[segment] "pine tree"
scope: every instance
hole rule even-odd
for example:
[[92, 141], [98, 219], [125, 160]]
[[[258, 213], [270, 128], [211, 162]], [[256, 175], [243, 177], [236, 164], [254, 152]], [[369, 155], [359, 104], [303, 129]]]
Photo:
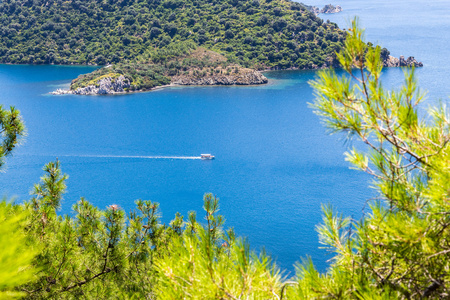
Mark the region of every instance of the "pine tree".
[[[31, 266], [31, 262], [38, 249], [26, 245], [27, 239], [22, 227], [28, 215], [22, 207], [8, 202], [4, 199], [0, 200], [0, 299], [9, 299], [22, 296], [23, 294], [15, 289], [16, 287], [34, 279], [33, 274], [36, 270]], [[25, 128], [19, 112], [13, 107], [6, 111], [0, 104], [0, 169], [4, 166], [5, 158], [10, 155], [25, 133]]]
[[359, 221], [337, 214], [330, 206], [325, 206], [323, 222], [318, 228], [321, 243], [335, 253], [331, 266], [325, 274], [318, 273], [309, 259], [297, 266], [298, 285], [289, 291], [292, 297], [311, 299], [326, 297], [342, 299], [397, 299], [448, 298], [450, 294], [450, 199], [450, 127], [449, 113], [444, 104], [425, 113], [418, 108], [425, 95], [418, 89], [413, 69], [405, 69], [405, 84], [398, 90], [388, 91], [383, 88], [380, 78], [382, 69], [380, 58], [380, 47], [368, 47], [363, 38], [363, 33], [355, 20], [347, 36], [344, 50], [337, 56], [347, 75], [340, 77], [332, 70], [325, 70], [318, 73], [318, 78], [310, 83], [318, 96], [312, 106], [331, 132], [346, 133], [349, 139], [355, 137], [369, 147], [368, 153], [354, 149], [345, 155], [354, 168], [372, 175], [378, 198], [369, 202], [370, 211]]
[[9, 110], [3, 109], [3, 105], [0, 105], [0, 170], [5, 163], [4, 159], [8, 156], [11, 155], [14, 148], [21, 140], [25, 134], [25, 127], [21, 117], [19, 111], [11, 106]]
[[40, 249], [29, 245], [27, 241], [27, 236], [23, 230], [28, 214], [24, 207], [7, 202], [4, 198], [0, 203], [0, 299], [11, 299], [20, 297], [25, 295], [25, 293], [18, 291], [17, 287], [31, 281], [36, 279], [34, 275], [37, 269], [32, 266], [32, 260]]

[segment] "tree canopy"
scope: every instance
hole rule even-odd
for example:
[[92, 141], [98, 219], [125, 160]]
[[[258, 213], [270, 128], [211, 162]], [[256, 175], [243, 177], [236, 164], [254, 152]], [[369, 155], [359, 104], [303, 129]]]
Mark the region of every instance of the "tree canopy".
[[266, 68], [287, 68], [294, 67], [307, 69], [331, 65], [334, 61], [335, 51], [341, 49], [345, 34], [333, 23], [324, 22], [299, 3], [287, 0], [217, 0], [213, 1], [199, 0], [180, 1], [176, 0], [133, 0], [109, 1], [99, 0], [87, 1], [73, 0], [69, 1], [55, 0], [6, 0], [0, 2], [0, 63], [63, 64], [107, 64], [132, 61], [139, 57], [146, 57], [156, 49], [165, 49], [172, 43], [184, 42], [188, 41], [225, 55], [230, 62], [237, 63], [245, 67]]
[[319, 274], [308, 261], [298, 267], [298, 278], [297, 295], [304, 299], [314, 299], [327, 296], [344, 299], [420, 299], [425, 298], [444, 299], [450, 296], [450, 247], [449, 243], [450, 167], [450, 115], [444, 104], [432, 108], [426, 113], [418, 107], [424, 99], [424, 94], [418, 88], [413, 69], [405, 69], [405, 83], [399, 89], [390, 91], [383, 89], [380, 78], [382, 67], [380, 60], [380, 47], [368, 48], [362, 39], [363, 32], [354, 21], [343, 50], [337, 57], [348, 75], [340, 77], [332, 70], [319, 72], [317, 79], [311, 83], [318, 95], [313, 106], [331, 132], [343, 132], [364, 142], [370, 148], [367, 152], [354, 149], [345, 155], [353, 167], [371, 175], [374, 180], [373, 185], [378, 194], [377, 200], [369, 201], [369, 210], [359, 222], [338, 214], [329, 206], [324, 207], [324, 223], [318, 227], [321, 242], [336, 254], [327, 274]]
[[20, 115], [20, 111], [11, 106], [9, 110], [5, 109], [4, 110], [2, 105], [0, 105], [0, 171], [5, 162], [5, 158], [10, 155], [11, 155], [14, 148], [21, 140], [25, 134], [25, 127]]

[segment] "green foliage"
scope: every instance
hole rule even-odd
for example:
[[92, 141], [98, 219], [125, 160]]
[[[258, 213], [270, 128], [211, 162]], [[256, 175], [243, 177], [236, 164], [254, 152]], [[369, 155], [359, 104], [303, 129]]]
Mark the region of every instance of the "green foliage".
[[170, 44], [165, 48], [147, 52], [143, 55], [137, 61], [129, 63], [119, 63], [102, 68], [88, 74], [81, 75], [72, 81], [71, 88], [73, 90], [82, 87], [98, 85], [98, 81], [108, 76], [113, 81], [118, 77], [122, 75], [131, 82], [131, 87], [126, 91], [133, 91], [137, 90], [142, 91], [151, 89], [157, 86], [165, 85], [170, 83], [173, 76], [188, 75], [195, 77], [200, 77], [207, 74], [211, 74], [227, 72], [230, 68], [234, 68], [236, 74], [241, 71], [242, 67], [227, 62], [226, 58], [212, 51], [207, 50], [202, 47], [196, 47], [196, 45], [190, 42], [175, 42]]
[[196, 44], [190, 41], [185, 42], [178, 42], [170, 43], [166, 48], [148, 50], [135, 61], [126, 63], [119, 63], [102, 68], [90, 73], [82, 75], [72, 81], [71, 89], [76, 90], [77, 88], [84, 87], [91, 85], [96, 85], [99, 80], [106, 77], [112, 78], [113, 80], [122, 75], [131, 82], [131, 86], [130, 90], [148, 90], [158, 86], [170, 84], [170, 75], [176, 75], [182, 70], [186, 70], [192, 66], [204, 66], [199, 62], [188, 59], [179, 60], [188, 55], [197, 48]]
[[[15, 289], [16, 287], [32, 280], [33, 274], [36, 270], [31, 266], [31, 262], [36, 253], [36, 248], [26, 246], [27, 238], [23, 230], [25, 220], [27, 217], [27, 212], [22, 207], [12, 204], [8, 204], [4, 199], [0, 203], [0, 299], [9, 299], [22, 296], [23, 294]], [[4, 110], [0, 104], [0, 169], [4, 164], [4, 157], [11, 155], [13, 150], [20, 140], [25, 134], [25, 128], [18, 110], [11, 106], [9, 110]]]
[[13, 149], [19, 143], [21, 139], [25, 134], [25, 127], [21, 117], [19, 111], [13, 107], [8, 110], [3, 109], [3, 105], [0, 105], [0, 170], [5, 163], [4, 159], [11, 154]]
[[114, 80], [118, 77], [122, 75], [131, 82], [131, 90], [148, 90], [154, 87], [169, 84], [170, 82], [170, 78], [166, 76], [167, 70], [164, 66], [152, 64], [130, 63], [120, 63], [106, 68], [102, 68], [90, 73], [82, 75], [72, 81], [71, 89], [76, 89], [80, 87], [84, 87], [90, 85], [96, 85], [99, 80], [106, 77], [110, 77]]
[[223, 217], [217, 214], [218, 208], [218, 199], [209, 194], [204, 197], [207, 225], [203, 226], [196, 222], [195, 215], [191, 212], [187, 228], [181, 236], [174, 240], [166, 255], [160, 257], [155, 261], [156, 269], [159, 274], [156, 289], [156, 296], [160, 299], [180, 299], [188, 297], [190, 299], [277, 299], [281, 289], [281, 277], [279, 272], [268, 256], [263, 253], [258, 256], [250, 250], [249, 245], [245, 240], [236, 238], [232, 230], [222, 232]]
[[58, 161], [47, 164], [44, 169], [45, 174], [34, 188], [35, 197], [23, 205], [10, 206], [17, 211], [25, 209], [29, 212], [25, 225], [28, 244], [41, 249], [31, 264], [40, 271], [35, 272], [34, 282], [22, 283], [21, 290], [28, 292], [28, 298], [39, 299], [77, 299], [81, 297], [89, 299], [107, 298], [111, 299], [136, 298], [155, 299], [182, 298], [189, 294], [192, 299], [218, 298], [229, 299], [245, 298], [252, 299], [275, 299], [281, 288], [281, 278], [278, 270], [267, 255], [262, 254], [258, 256], [250, 250], [248, 243], [235, 237], [233, 230], [223, 231], [224, 218], [218, 214], [218, 199], [207, 193], [204, 198], [207, 225], [198, 223], [194, 212], [190, 212], [186, 223], [178, 212], [168, 226], [160, 222], [159, 205], [150, 201], [136, 200], [136, 209], [127, 214], [117, 205], [111, 205], [105, 210], [99, 210], [83, 198], [73, 206], [74, 217], [58, 216], [56, 212], [65, 192], [67, 176], [61, 173], [60, 165]]
[[425, 95], [418, 90], [413, 70], [405, 70], [405, 83], [398, 91], [385, 91], [380, 80], [382, 67], [379, 47], [370, 47], [362, 40], [363, 32], [354, 21], [345, 43], [345, 48], [337, 57], [349, 76], [338, 77], [333, 70], [319, 72], [317, 79], [311, 83], [317, 95], [313, 106], [331, 132], [345, 132], [351, 137], [357, 137], [369, 147], [370, 151], [365, 153], [355, 149], [347, 154], [347, 159], [354, 167], [374, 177], [374, 187], [378, 193], [377, 200], [369, 202], [370, 211], [359, 222], [339, 216], [329, 207], [324, 208], [324, 222], [318, 229], [320, 241], [335, 253], [331, 266], [326, 274], [319, 274], [310, 261], [297, 266], [298, 285], [288, 292], [306, 299], [329, 297], [341, 299], [419, 299], [426, 298], [443, 299], [449, 297], [450, 276], [448, 271], [450, 267], [449, 227], [450, 171], [450, 116], [444, 105], [432, 109], [423, 118], [419, 106]]
[[164, 63], [189, 54], [194, 50], [197, 49], [197, 45], [193, 42], [188, 40], [184, 42], [172, 42], [163, 48], [152, 49], [148, 49], [146, 53], [143, 55], [142, 59], [146, 57], [150, 60], [155, 63]]
[[27, 247], [27, 237], [23, 229], [24, 227], [27, 214], [23, 207], [8, 203], [4, 199], [0, 203], [0, 293], [0, 299], [9, 299], [21, 297], [25, 294], [16, 290], [17, 287], [33, 280], [36, 269], [32, 267], [31, 263], [38, 249], [31, 247]]
[[65, 192], [66, 188], [65, 181], [68, 177], [67, 175], [62, 175], [60, 170], [59, 161], [57, 161], [48, 163], [44, 168], [45, 174], [41, 179], [42, 184], [35, 184], [33, 189], [32, 194], [36, 196], [31, 201], [32, 205], [35, 210], [48, 209], [55, 211], [60, 208], [60, 203], [62, 196]]
[[[87, 2], [76, 0], [71, 1], [53, 0], [6, 0], [0, 2], [0, 63], [62, 64], [97, 64], [128, 63], [159, 50], [171, 52], [170, 43], [184, 42], [194, 45], [198, 45], [225, 55], [230, 61], [246, 67], [273, 68], [287, 68], [292, 67], [307, 69], [335, 64], [335, 50], [341, 48], [345, 35], [334, 23], [325, 23], [301, 4], [286, 0], [252, 0], [240, 1], [230, 0], [212, 1], [200, 0], [178, 1], [173, 0], [161, 1], [140, 0], [130, 1], [113, 1], [95, 0]], [[158, 63], [161, 57], [152, 56]]]
[[56, 212], [65, 190], [66, 175], [62, 175], [59, 162], [47, 164], [44, 169], [46, 173], [42, 179], [42, 183], [34, 188], [40, 194], [25, 205], [31, 210], [28, 235], [43, 249], [34, 261], [35, 265], [40, 267], [39, 280], [24, 287], [32, 298], [66, 298], [73, 299], [85, 294], [87, 298], [120, 298], [124, 295], [146, 297], [151, 294], [151, 273], [153, 252], [162, 252], [170, 230], [158, 222], [157, 205], [147, 201], [137, 201], [138, 210], [127, 215], [116, 205], [111, 205], [103, 212], [90, 204], [83, 198], [73, 206], [75, 217], [57, 216]]
[[[325, 23], [302, 4], [286, 0], [255, 0], [237, 1], [233, 0], [209, 1], [204, 0], [174, 1], [155, 1], [145, 0], [108, 2], [103, 0], [95, 0], [88, 3], [77, 0], [70, 1], [54, 0], [7, 0], [0, 3], [0, 63], [58, 64], [87, 64], [108, 65], [108, 67], [80, 77], [73, 81], [71, 90], [92, 85], [97, 86], [100, 78], [123, 75], [132, 85], [124, 91], [147, 90], [170, 83], [172, 77], [178, 75], [189, 75], [199, 77], [220, 72], [230, 65], [258, 69], [284, 69], [288, 68], [311, 69], [332, 66], [337, 64], [335, 51], [341, 49], [345, 34], [333, 23]], [[217, 62], [188, 57], [190, 53], [199, 47], [210, 50], [223, 56], [224, 60]]]

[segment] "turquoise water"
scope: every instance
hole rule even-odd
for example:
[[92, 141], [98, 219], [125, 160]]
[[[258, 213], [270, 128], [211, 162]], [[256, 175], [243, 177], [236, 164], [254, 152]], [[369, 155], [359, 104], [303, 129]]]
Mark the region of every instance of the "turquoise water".
[[[185, 215], [195, 209], [201, 217], [203, 193], [210, 192], [221, 198], [221, 212], [226, 218], [226, 225], [234, 227], [238, 234], [248, 237], [254, 249], [266, 248], [282, 267], [292, 271], [292, 263], [309, 254], [322, 271], [331, 256], [319, 248], [315, 225], [321, 221], [321, 203], [331, 203], [341, 212], [359, 219], [367, 201], [374, 193], [368, 188], [371, 179], [358, 171], [350, 170], [342, 155], [348, 146], [339, 135], [329, 136], [307, 104], [313, 100], [312, 91], [307, 82], [314, 77], [314, 71], [269, 72], [269, 85], [246, 87], [177, 87], [150, 92], [116, 96], [50, 96], [49, 92], [66, 85], [79, 74], [91, 71], [91, 67], [27, 66], [0, 65], [1, 103], [15, 106], [21, 110], [28, 129], [28, 137], [9, 160], [6, 173], [0, 173], [0, 193], [22, 200], [30, 198], [28, 192], [42, 174], [41, 167], [58, 156], [65, 173], [69, 174], [68, 191], [63, 202], [61, 213], [71, 213], [71, 206], [82, 196], [101, 208], [115, 203], [129, 211], [136, 199], [147, 199], [161, 203], [164, 222], [169, 222], [177, 210]], [[431, 10], [421, 9], [415, 13], [430, 14], [430, 21], [414, 24], [421, 18], [392, 17], [386, 18], [376, 7], [384, 5], [407, 14], [415, 2], [404, 8], [402, 3], [394, 4], [387, 1], [377, 1], [359, 6], [359, 1], [342, 1], [344, 13], [326, 17], [342, 26], [348, 14], [359, 14], [369, 39], [381, 42], [395, 55], [413, 55], [426, 65], [417, 72], [422, 87], [430, 90], [430, 98], [447, 98], [450, 88], [446, 83], [448, 64], [446, 60], [449, 50], [444, 45], [449, 39], [449, 22], [444, 16], [446, 7], [425, 6]], [[402, 81], [402, 71], [398, 69], [385, 70], [386, 85], [394, 85]], [[210, 152], [217, 157], [212, 162], [188, 158]]]

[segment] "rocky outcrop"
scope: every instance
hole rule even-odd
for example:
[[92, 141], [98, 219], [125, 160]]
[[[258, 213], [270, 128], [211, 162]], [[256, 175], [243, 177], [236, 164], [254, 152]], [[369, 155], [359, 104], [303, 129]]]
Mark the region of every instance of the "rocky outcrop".
[[329, 4], [327, 5], [325, 5], [323, 9], [319, 12], [322, 13], [327, 14], [338, 13], [342, 11], [342, 9], [340, 5], [332, 6], [334, 5]]
[[72, 91], [71, 90], [57, 89], [56, 91], [50, 92], [50, 94], [55, 95], [61, 95], [68, 94], [72, 94]]
[[389, 55], [383, 62], [383, 66], [386, 67], [406, 67], [404, 66], [412, 67], [410, 66], [419, 67], [423, 67], [423, 63], [422, 62], [418, 62], [415, 58], [411, 56], [406, 59], [405, 60], [404, 56], [400, 56], [400, 58], [392, 57], [394, 56]]
[[131, 84], [128, 78], [122, 75], [118, 76], [120, 77], [115, 78], [109, 77], [105, 77], [101, 78], [97, 81], [95, 85], [89, 85], [85, 87], [81, 87], [74, 90], [65, 90], [59, 89], [51, 94], [57, 95], [66, 94], [89, 95], [102, 95], [111, 94], [122, 93], [126, 92], [126, 89], [130, 88]]
[[325, 5], [322, 9], [317, 8], [319, 7], [313, 6], [309, 7], [309, 9], [316, 15], [323, 13], [321, 14], [327, 14], [338, 13], [342, 11], [342, 7], [339, 5], [334, 6], [331, 4], [327, 4], [329, 5]]
[[267, 78], [259, 72], [254, 70], [248, 69], [242, 69], [236, 74], [223, 74], [205, 75], [200, 77], [192, 75], [184, 75], [176, 76], [172, 77], [172, 81], [171, 84], [178, 85], [250, 85], [263, 84], [268, 82]]
[[[268, 82], [267, 78], [259, 72], [251, 69], [239, 68], [236, 74], [218, 74], [197, 76], [192, 74], [188, 75], [183, 75], [173, 76], [172, 79], [171, 85], [250, 85], [263, 84]], [[89, 85], [85, 87], [81, 87], [74, 90], [67, 90], [59, 89], [51, 93], [54, 95], [73, 94], [80, 95], [102, 95], [122, 93], [126, 92], [131, 86], [130, 81], [122, 75], [117, 78], [103, 77], [97, 81], [96, 85]]]

